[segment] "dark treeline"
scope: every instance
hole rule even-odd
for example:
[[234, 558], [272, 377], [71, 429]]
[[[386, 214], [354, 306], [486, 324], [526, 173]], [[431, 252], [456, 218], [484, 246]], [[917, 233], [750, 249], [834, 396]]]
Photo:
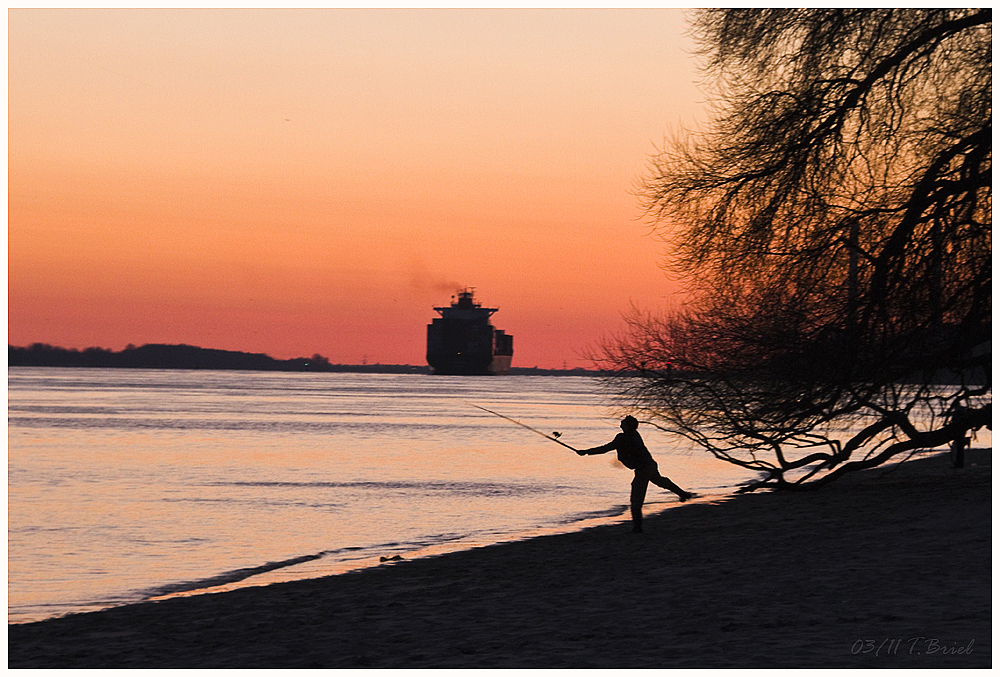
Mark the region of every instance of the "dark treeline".
[[8, 366], [173, 369], [288, 371], [335, 372], [356, 371], [379, 373], [426, 373], [428, 368], [405, 365], [345, 365], [331, 364], [328, 358], [318, 354], [308, 358], [303, 357], [286, 360], [275, 359], [265, 354], [209, 349], [186, 345], [149, 344], [138, 347], [130, 345], [120, 352], [95, 347], [82, 350], [63, 348], [37, 343], [27, 347], [8, 346]]
[[[62, 348], [36, 342], [28, 347], [8, 346], [8, 367], [65, 367], [165, 369], [244, 370], [271, 371], [387, 373], [428, 374], [428, 366], [372, 364], [355, 365], [331, 364], [328, 358], [318, 354], [286, 360], [279, 360], [264, 354], [201, 348], [182, 344], [178, 345], [149, 344], [138, 347], [130, 345], [120, 352], [94, 347], [82, 350]], [[555, 370], [531, 367], [510, 369], [513, 375], [596, 375], [600, 372], [581, 369]]]

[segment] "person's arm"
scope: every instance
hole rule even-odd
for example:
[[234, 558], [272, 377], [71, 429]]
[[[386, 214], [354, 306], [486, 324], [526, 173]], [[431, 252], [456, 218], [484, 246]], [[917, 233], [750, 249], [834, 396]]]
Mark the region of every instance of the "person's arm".
[[613, 441], [601, 446], [582, 450], [576, 450], [579, 455], [592, 455], [601, 454], [616, 449], [616, 440]]

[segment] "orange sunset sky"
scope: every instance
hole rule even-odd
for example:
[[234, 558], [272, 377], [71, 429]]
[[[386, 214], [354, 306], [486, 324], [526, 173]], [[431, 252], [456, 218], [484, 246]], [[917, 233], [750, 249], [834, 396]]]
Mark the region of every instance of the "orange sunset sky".
[[580, 354], [619, 326], [629, 305], [652, 309], [674, 301], [676, 288], [658, 268], [664, 244], [650, 235], [634, 191], [664, 137], [698, 123], [704, 102], [684, 11], [676, 9], [608, 10], [47, 10], [13, 9], [8, 11], [8, 343], [122, 349], [129, 343], [181, 343], [288, 358], [322, 353], [333, 362], [424, 364], [426, 326], [459, 286], [473, 286], [483, 304], [501, 308], [493, 323], [515, 336], [514, 366], [589, 367]]

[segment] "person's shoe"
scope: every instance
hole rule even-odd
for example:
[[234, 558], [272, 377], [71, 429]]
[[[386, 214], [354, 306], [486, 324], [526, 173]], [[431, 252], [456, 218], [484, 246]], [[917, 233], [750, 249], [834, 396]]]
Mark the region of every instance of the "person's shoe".
[[695, 497], [695, 494], [690, 492], [685, 492], [679, 496], [679, 502], [685, 502]]
[[643, 533], [643, 531], [642, 527], [637, 525], [633, 525], [632, 532], [633, 533]]

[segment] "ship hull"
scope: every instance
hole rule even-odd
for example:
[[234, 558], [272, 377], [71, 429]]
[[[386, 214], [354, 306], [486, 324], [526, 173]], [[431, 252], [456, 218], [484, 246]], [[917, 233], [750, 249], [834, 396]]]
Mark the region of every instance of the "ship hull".
[[428, 355], [428, 362], [434, 375], [491, 375], [490, 366], [492, 362], [492, 358], [473, 360], [451, 358], [453, 359], [442, 358], [436, 359]]
[[512, 356], [508, 355], [480, 356], [436, 356], [428, 355], [427, 360], [434, 375], [509, 375]]
[[489, 373], [492, 375], [504, 375], [509, 374], [511, 365], [512, 355], [494, 355], [489, 368]]

